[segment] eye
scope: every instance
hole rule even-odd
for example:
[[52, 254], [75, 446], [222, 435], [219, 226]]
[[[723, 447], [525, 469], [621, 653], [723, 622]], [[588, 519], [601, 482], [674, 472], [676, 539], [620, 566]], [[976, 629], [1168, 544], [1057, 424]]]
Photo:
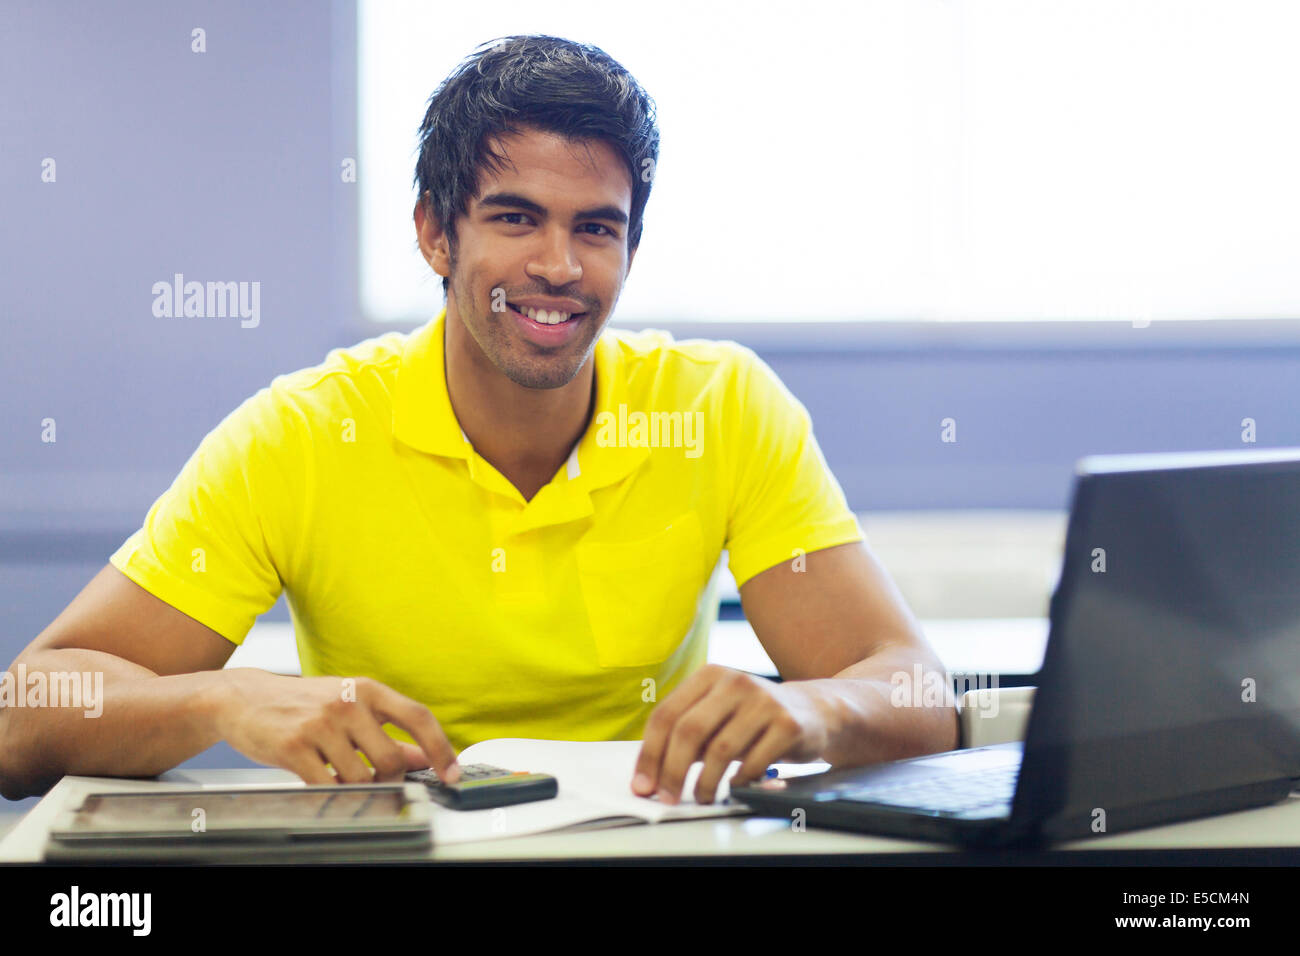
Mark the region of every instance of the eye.
[[[515, 212], [500, 215], [495, 217], [495, 221], [501, 221], [511, 217], [518, 217], [523, 219], [527, 219], [526, 214]], [[510, 222], [509, 225], [521, 225], [525, 223]]]
[[616, 235], [612, 230], [605, 226], [597, 223], [588, 223], [584, 226], [591, 226], [605, 231], [602, 233], [595, 233], [595, 235], [613, 237]]

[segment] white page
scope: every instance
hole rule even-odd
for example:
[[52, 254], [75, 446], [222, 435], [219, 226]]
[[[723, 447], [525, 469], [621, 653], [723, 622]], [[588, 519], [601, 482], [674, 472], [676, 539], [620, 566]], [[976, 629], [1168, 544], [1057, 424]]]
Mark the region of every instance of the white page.
[[[604, 741], [590, 742], [516, 738], [501, 738], [473, 744], [457, 755], [460, 764], [484, 763], [513, 770], [547, 773], [557, 778], [558, 796], [552, 799], [483, 810], [459, 811], [439, 806], [434, 809], [435, 845], [528, 835], [564, 829], [577, 829], [747, 813], [745, 806], [723, 803], [728, 794], [727, 780], [739, 767], [739, 761], [733, 761], [718, 788], [713, 805], [696, 804], [692, 792], [703, 764], [696, 762], [688, 772], [680, 805], [668, 806], [632, 793], [631, 782], [642, 741]], [[777, 764], [781, 776], [795, 776], [829, 769], [824, 761], [805, 764]]]
[[495, 808], [463, 811], [437, 805], [433, 810], [432, 824], [435, 846], [482, 840], [523, 836], [566, 829], [599, 821], [604, 825], [623, 825], [640, 821], [624, 816], [610, 820], [611, 811], [607, 808], [561, 789], [555, 798]]
[[590, 742], [513, 738], [501, 738], [478, 743], [464, 750], [459, 757], [461, 763], [485, 763], [509, 769], [545, 773], [556, 777], [561, 794], [571, 794], [605, 808], [607, 812], [639, 817], [647, 822], [748, 813], [745, 807], [723, 803], [728, 795], [727, 780], [741, 766], [737, 760], [732, 762], [718, 787], [713, 804], [703, 805], [694, 802], [693, 790], [703, 764], [697, 762], [688, 772], [679, 805], [664, 805], [656, 799], [637, 796], [630, 787], [642, 741], [602, 741]]

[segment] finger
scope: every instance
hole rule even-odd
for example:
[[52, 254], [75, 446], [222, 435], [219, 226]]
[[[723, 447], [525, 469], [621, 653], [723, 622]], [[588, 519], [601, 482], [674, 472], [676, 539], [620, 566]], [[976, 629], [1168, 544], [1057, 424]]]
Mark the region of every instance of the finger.
[[779, 719], [769, 724], [765, 732], [751, 748], [742, 763], [732, 778], [732, 786], [751, 782], [764, 775], [768, 766], [779, 761], [799, 740], [799, 728], [795, 725], [786, 723], [785, 719]]
[[301, 744], [286, 748], [278, 762], [280, 766], [293, 772], [307, 785], [333, 784], [337, 781], [327, 766], [324, 759], [315, 748]]
[[367, 702], [380, 722], [388, 722], [407, 731], [423, 750], [431, 766], [445, 783], [455, 783], [459, 778], [459, 768], [456, 762], [456, 754], [438, 722], [428, 708], [380, 683], [367, 681]]
[[430, 765], [428, 757], [420, 747], [403, 741], [395, 741], [405, 761], [405, 770], [410, 771], [428, 769]]
[[358, 717], [348, 728], [354, 748], [364, 754], [374, 769], [374, 780], [378, 782], [402, 781], [409, 761], [406, 755], [389, 735], [385, 733], [375, 717], [368, 713], [358, 713]]
[[689, 710], [677, 721], [671, 733], [663, 761], [658, 788], [659, 799], [670, 804], [678, 803], [686, 775], [693, 763], [702, 756], [705, 747], [717, 730], [721, 728], [743, 702], [731, 693], [719, 693], [716, 689]]
[[641, 796], [649, 796], [655, 793], [661, 774], [662, 762], [672, 730], [684, 713], [705, 697], [711, 689], [716, 675], [708, 675], [702, 670], [693, 675], [658, 704], [647, 723], [632, 782], [632, 790]]
[[373, 781], [373, 774], [371, 770], [360, 757], [351, 739], [341, 731], [331, 731], [324, 734], [317, 742], [317, 748], [333, 767], [338, 776], [338, 783], [369, 783]]
[[706, 804], [713, 803], [719, 783], [734, 760], [743, 759], [751, 746], [761, 737], [768, 727], [769, 718], [761, 701], [738, 709], [732, 718], [715, 734], [706, 747], [704, 763], [696, 782], [694, 793], [696, 802]]

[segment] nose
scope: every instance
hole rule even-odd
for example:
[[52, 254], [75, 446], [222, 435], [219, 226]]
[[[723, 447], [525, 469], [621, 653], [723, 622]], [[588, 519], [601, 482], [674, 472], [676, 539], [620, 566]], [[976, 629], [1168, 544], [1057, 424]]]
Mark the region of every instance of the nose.
[[582, 276], [582, 266], [573, 249], [572, 238], [567, 231], [557, 225], [542, 231], [539, 247], [532, 257], [525, 271], [531, 276], [543, 279], [553, 287], [558, 288], [580, 280]]

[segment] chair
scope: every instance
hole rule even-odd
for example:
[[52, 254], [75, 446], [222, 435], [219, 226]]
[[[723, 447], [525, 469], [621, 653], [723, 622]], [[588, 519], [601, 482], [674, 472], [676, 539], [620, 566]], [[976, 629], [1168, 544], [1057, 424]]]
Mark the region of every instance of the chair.
[[1008, 687], [966, 691], [962, 696], [960, 704], [960, 748], [971, 748], [1023, 740], [1036, 687]]

